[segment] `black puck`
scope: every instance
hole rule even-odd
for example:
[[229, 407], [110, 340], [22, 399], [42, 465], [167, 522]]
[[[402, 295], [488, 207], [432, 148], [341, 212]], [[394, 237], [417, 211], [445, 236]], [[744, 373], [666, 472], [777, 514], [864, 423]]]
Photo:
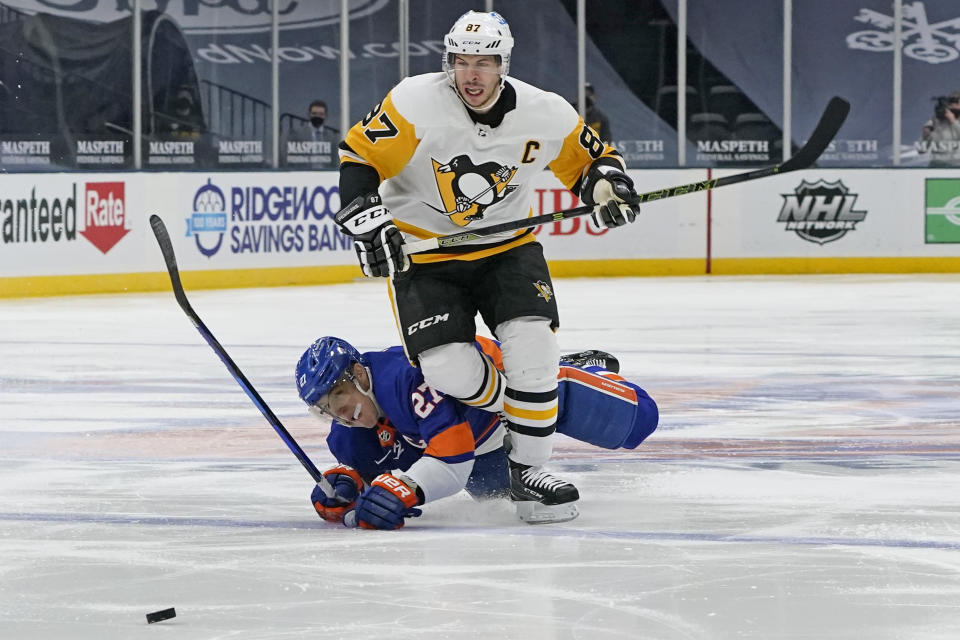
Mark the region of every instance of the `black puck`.
[[176, 617], [175, 607], [166, 609], [146, 614], [146, 619], [148, 624], [158, 622]]

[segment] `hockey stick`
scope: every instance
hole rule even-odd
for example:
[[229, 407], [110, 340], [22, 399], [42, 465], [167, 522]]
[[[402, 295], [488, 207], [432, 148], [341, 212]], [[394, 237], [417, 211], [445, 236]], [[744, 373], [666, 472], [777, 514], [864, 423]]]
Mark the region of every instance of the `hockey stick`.
[[248, 380], [223, 347], [204, 324], [189, 302], [182, 285], [174, 251], [168, 232], [161, 218], [153, 214], [150, 218], [150, 224], [164, 258], [174, 294], [179, 305], [202, 336], [222, 361], [236, 381], [257, 407], [291, 451], [295, 455], [328, 497], [335, 497], [335, 491], [329, 482], [316, 467]]
[[[806, 168], [812, 165], [828, 146], [846, 119], [850, 106], [848, 102], [839, 97], [833, 97], [828, 104], [817, 125], [807, 142], [798, 152], [781, 164], [723, 177], [638, 194], [635, 204], [665, 199], [689, 193], [708, 191], [717, 188]], [[592, 205], [574, 208], [484, 227], [472, 230], [404, 244], [404, 254], [410, 255], [439, 248], [451, 247], [494, 234], [521, 229], [593, 213]]]

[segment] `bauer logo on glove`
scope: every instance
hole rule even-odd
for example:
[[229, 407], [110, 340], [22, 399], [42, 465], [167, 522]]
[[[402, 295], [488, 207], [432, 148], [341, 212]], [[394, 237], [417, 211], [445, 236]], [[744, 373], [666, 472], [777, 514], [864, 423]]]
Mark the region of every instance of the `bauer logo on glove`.
[[403, 500], [409, 500], [413, 495], [415, 500], [415, 495], [408, 486], [394, 476], [386, 474], [383, 474], [376, 479], [380, 485], [390, 489], [395, 495]]
[[370, 487], [357, 498], [355, 513], [353, 517], [360, 528], [390, 530], [403, 527], [405, 517], [418, 517], [422, 511], [416, 507], [422, 502], [417, 494], [416, 485], [408, 478], [398, 478], [385, 472], [373, 480]]

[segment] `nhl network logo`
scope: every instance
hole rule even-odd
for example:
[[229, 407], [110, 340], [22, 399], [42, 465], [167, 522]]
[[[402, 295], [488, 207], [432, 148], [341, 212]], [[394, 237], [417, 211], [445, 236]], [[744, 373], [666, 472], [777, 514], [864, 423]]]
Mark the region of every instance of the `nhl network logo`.
[[853, 209], [858, 195], [849, 193], [849, 189], [839, 180], [831, 183], [821, 179], [814, 182], [802, 181], [793, 194], [781, 194], [784, 199], [777, 221], [785, 224], [785, 230], [794, 231], [805, 240], [823, 245], [841, 238], [848, 232], [856, 230], [856, 223], [861, 221], [867, 216], [867, 211]]

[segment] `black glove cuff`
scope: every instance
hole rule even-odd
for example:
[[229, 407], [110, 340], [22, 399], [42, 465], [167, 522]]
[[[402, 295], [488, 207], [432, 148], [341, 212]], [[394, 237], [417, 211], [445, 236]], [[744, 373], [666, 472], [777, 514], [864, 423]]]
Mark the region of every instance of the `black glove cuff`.
[[631, 190], [633, 187], [633, 182], [624, 172], [623, 167], [617, 159], [609, 157], [603, 157], [593, 162], [590, 166], [580, 188], [580, 198], [584, 204], [591, 205], [604, 204], [595, 202], [593, 195], [594, 188], [599, 180], [607, 180], [612, 182], [616, 179], [623, 177]]

